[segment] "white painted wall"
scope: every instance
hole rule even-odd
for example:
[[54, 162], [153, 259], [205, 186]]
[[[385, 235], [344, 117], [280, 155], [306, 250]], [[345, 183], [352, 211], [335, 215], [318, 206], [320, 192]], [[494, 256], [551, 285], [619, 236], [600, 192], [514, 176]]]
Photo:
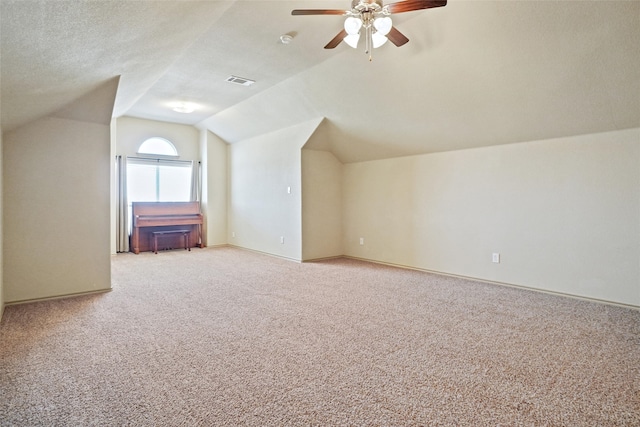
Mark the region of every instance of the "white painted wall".
[[200, 146], [200, 142], [199, 130], [192, 126], [130, 117], [121, 117], [117, 119], [116, 140], [116, 149], [118, 155], [132, 156], [137, 156], [137, 151], [141, 143], [147, 139], [153, 137], [162, 137], [172, 142], [178, 151], [180, 160], [200, 160], [200, 155], [199, 150]]
[[3, 261], [3, 194], [3, 160], [2, 162], [3, 145], [2, 130], [0, 126], [0, 320], [1, 322], [4, 310], [3, 274], [4, 276]]
[[302, 260], [309, 260], [339, 256], [343, 255], [342, 234], [342, 185], [343, 165], [333, 154], [327, 151], [322, 151], [302, 149]]
[[203, 229], [203, 236], [206, 246], [227, 245], [227, 215], [228, 181], [227, 162], [228, 164], [227, 144], [215, 135], [205, 129], [200, 132], [200, 151], [202, 158], [202, 179], [203, 183], [202, 194], [202, 208], [205, 218]]
[[301, 196], [301, 149], [321, 120], [314, 120], [302, 124], [229, 145], [229, 175], [228, 238], [229, 244], [301, 261], [302, 253]]
[[117, 150], [117, 121], [115, 118], [111, 120], [110, 127], [110, 158], [112, 162], [112, 166], [110, 169], [110, 215], [110, 252], [113, 256], [117, 253], [116, 224], [116, 209], [117, 203], [116, 196], [117, 198], [116, 189], [116, 178], [115, 161]]
[[4, 135], [3, 144], [4, 247], [12, 250], [3, 252], [4, 296], [6, 303], [110, 289], [110, 132], [109, 125], [49, 117], [36, 121]]
[[[640, 128], [605, 133], [351, 164], [344, 165], [344, 246], [346, 255], [366, 259], [626, 304], [640, 306]], [[492, 263], [492, 252], [501, 253], [500, 264]], [[359, 237], [364, 237], [364, 245], [359, 244]]]

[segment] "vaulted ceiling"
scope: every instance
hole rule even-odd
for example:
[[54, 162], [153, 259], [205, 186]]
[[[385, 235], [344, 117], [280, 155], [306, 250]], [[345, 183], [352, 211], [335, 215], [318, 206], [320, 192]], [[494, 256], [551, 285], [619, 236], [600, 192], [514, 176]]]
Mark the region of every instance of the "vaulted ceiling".
[[[307, 1], [247, 0], [183, 1], [102, 1], [0, 0], [1, 126], [5, 132], [61, 109], [119, 75], [114, 117], [125, 115], [204, 127], [231, 143], [324, 116], [318, 137], [345, 162], [535, 140], [640, 127], [640, 1], [474, 1], [450, 0], [446, 7], [393, 15], [394, 24], [411, 42], [399, 48], [389, 43], [374, 51], [370, 62], [362, 47], [355, 50], [342, 43], [331, 51], [322, 48], [342, 28], [343, 16], [291, 16], [291, 9], [308, 8], [348, 9], [351, 0]], [[194, 102], [199, 107], [191, 115], [173, 111], [169, 104], [180, 101]], [[233, 75], [257, 81], [248, 88], [225, 81]], [[279, 42], [282, 34], [294, 36], [290, 45]]]

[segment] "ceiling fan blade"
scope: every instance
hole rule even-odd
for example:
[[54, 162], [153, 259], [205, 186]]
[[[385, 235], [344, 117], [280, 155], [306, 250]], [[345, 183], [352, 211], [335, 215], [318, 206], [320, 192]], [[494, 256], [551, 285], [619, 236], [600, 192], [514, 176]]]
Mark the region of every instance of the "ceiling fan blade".
[[336, 47], [347, 35], [347, 33], [344, 29], [338, 33], [324, 48], [327, 49], [332, 49]]
[[292, 10], [291, 14], [294, 15], [343, 15], [348, 12], [344, 10], [324, 9], [295, 9], [297, 10]]
[[399, 13], [412, 11], [431, 8], [446, 6], [448, 0], [407, 0], [393, 3], [386, 5], [387, 8], [390, 13]]
[[390, 31], [387, 35], [387, 37], [395, 46], [399, 47], [407, 43], [409, 40], [408, 38], [394, 27], [392, 27]]

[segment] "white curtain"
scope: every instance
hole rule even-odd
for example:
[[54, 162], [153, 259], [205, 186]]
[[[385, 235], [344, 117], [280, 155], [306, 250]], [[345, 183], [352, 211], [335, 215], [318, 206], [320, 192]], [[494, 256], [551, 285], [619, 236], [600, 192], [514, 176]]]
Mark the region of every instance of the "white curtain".
[[190, 196], [191, 201], [196, 201], [200, 202], [202, 197], [202, 181], [201, 162], [197, 161], [192, 161], [192, 171], [191, 194], [191, 198]]
[[[202, 213], [201, 198], [202, 200], [202, 180], [201, 161], [192, 161], [192, 171], [191, 194], [190, 200], [199, 202], [200, 206], [200, 213]], [[202, 229], [200, 229], [199, 236], [198, 244], [201, 245], [202, 243]]]
[[116, 157], [116, 252], [129, 252], [128, 218], [127, 189], [126, 181], [126, 158], [120, 155]]

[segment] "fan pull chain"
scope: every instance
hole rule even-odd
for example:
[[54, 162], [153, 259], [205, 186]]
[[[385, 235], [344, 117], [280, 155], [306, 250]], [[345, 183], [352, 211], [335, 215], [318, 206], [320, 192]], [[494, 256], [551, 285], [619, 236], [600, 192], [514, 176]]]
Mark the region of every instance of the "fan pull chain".
[[365, 53], [369, 55], [369, 60], [371, 63], [372, 59], [372, 28], [369, 24], [366, 28], [366, 48]]

